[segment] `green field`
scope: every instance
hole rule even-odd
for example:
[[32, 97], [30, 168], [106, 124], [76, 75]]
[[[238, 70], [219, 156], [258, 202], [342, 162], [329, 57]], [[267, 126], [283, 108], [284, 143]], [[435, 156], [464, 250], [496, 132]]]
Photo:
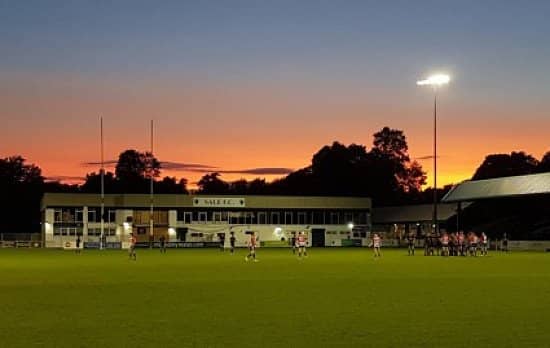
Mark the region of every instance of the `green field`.
[[258, 249], [259, 263], [244, 262], [245, 250], [239, 250], [235, 256], [212, 249], [198, 250], [169, 250], [165, 256], [154, 250], [138, 250], [138, 261], [129, 261], [124, 251], [86, 251], [81, 255], [59, 250], [23, 250], [1, 249], [0, 257], [0, 347], [153, 347], [228, 347], [411, 346], [499, 346], [550, 346], [550, 254], [536, 253], [495, 254], [476, 258], [406, 257], [406, 251], [385, 250], [382, 259], [374, 260], [369, 249], [311, 249], [309, 258], [299, 261], [286, 249]]

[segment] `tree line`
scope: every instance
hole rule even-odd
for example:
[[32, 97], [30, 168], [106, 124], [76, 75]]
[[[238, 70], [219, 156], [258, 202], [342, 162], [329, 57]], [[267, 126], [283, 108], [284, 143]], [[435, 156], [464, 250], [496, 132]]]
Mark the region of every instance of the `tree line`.
[[[432, 202], [433, 188], [422, 189], [426, 184], [426, 174], [421, 165], [409, 157], [407, 140], [404, 131], [385, 127], [373, 135], [372, 145], [368, 149], [366, 145], [355, 144], [345, 145], [339, 142], [324, 146], [313, 155], [309, 165], [271, 182], [261, 178], [250, 180], [223, 181], [219, 172], [206, 173], [198, 182], [196, 193], [201, 194], [339, 196], [362, 196], [372, 198], [375, 206], [427, 203]], [[12, 156], [0, 159], [0, 208], [3, 216], [0, 222], [0, 232], [36, 232], [40, 230], [40, 202], [44, 192], [66, 192], [99, 193], [101, 186], [101, 171], [87, 173], [84, 184], [74, 185], [46, 181], [39, 167], [34, 164], [28, 164], [22, 156]], [[188, 180], [167, 176], [161, 178], [162, 168], [161, 162], [150, 153], [130, 149], [120, 153], [114, 172], [104, 172], [105, 193], [148, 193], [152, 178], [155, 192], [161, 194], [188, 194]], [[509, 154], [489, 154], [473, 174], [472, 181], [506, 176], [550, 172], [550, 150], [539, 160], [524, 152], [513, 152]], [[438, 189], [437, 195], [441, 197], [450, 189], [451, 185]]]

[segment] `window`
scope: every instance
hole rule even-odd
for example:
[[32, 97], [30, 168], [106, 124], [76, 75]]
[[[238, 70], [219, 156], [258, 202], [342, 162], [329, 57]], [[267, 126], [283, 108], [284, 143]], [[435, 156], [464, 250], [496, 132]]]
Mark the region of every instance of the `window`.
[[221, 223], [222, 221], [222, 213], [220, 212], [214, 212], [213, 215], [213, 219], [214, 223]]
[[258, 219], [257, 223], [260, 224], [267, 224], [267, 217], [265, 212], [259, 212], [258, 215]]
[[101, 232], [100, 228], [88, 228], [88, 235], [91, 236], [99, 236]]
[[271, 215], [271, 224], [275, 225], [280, 224], [280, 216], [279, 212], [272, 212]]
[[201, 223], [206, 223], [207, 221], [207, 213], [205, 212], [199, 212], [198, 217], [198, 221]]
[[334, 224], [339, 224], [339, 214], [334, 212], [331, 212], [330, 215], [330, 224], [336, 225]]
[[75, 213], [76, 221], [77, 222], [81, 222], [79, 223], [83, 222], [83, 209], [81, 208], [77, 209], [76, 210], [76, 215]]
[[55, 209], [54, 212], [54, 222], [62, 222], [62, 209]]
[[351, 213], [345, 213], [344, 216], [344, 223], [354, 223], [352, 222], [358, 223], [353, 220], [353, 214]]
[[306, 213], [304, 212], [299, 212], [298, 215], [298, 224], [303, 225], [307, 224], [306, 219]]
[[254, 222], [254, 213], [250, 212], [246, 212], [244, 213], [245, 217], [245, 224], [253, 224]]
[[107, 222], [110, 223], [116, 223], [116, 210], [108, 210], [107, 218]]
[[324, 211], [314, 211], [312, 214], [312, 223], [315, 224], [325, 224], [325, 216]]
[[184, 221], [184, 211], [180, 209], [179, 209], [176, 211], [177, 215], [177, 221]]
[[94, 208], [89, 208], [88, 211], [88, 222], [99, 222], [99, 215], [98, 211]]
[[184, 223], [191, 223], [192, 219], [192, 213], [190, 212], [185, 212], [184, 215]]
[[63, 223], [69, 223], [82, 222], [83, 214], [83, 210], [81, 209], [69, 208], [56, 208], [54, 211], [54, 222]]
[[365, 212], [357, 212], [353, 214], [353, 222], [358, 225], [363, 225], [367, 224], [367, 213]]
[[62, 209], [62, 222], [70, 223], [74, 223], [75, 221], [75, 210], [73, 209]]
[[54, 235], [59, 236], [71, 236], [82, 235], [82, 228], [76, 227], [60, 227], [56, 226], [58, 227], [54, 227]]
[[285, 212], [285, 219], [284, 223], [288, 225], [294, 224], [293, 223], [293, 213], [291, 212]]
[[[101, 236], [101, 228], [89, 228], [88, 231], [88, 236]], [[112, 227], [104, 227], [104, 234], [107, 236], [112, 236], [116, 235], [116, 228]]]

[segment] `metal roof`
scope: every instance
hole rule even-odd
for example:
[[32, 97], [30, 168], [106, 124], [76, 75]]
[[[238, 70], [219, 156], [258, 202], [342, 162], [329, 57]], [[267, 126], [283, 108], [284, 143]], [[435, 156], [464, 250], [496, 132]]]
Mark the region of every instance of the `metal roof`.
[[550, 194], [550, 173], [543, 173], [537, 174], [505, 177], [492, 179], [473, 181], [466, 181], [456, 186], [443, 197], [442, 201], [445, 202], [471, 201], [483, 199], [511, 197], [527, 195]]
[[[420, 205], [414, 205], [402, 206], [388, 207], [374, 208], [372, 214], [372, 219], [374, 224], [405, 223], [425, 222], [432, 221], [432, 214], [433, 204], [422, 204]], [[438, 221], [445, 221], [455, 214], [457, 208], [456, 204], [440, 204], [438, 206]]]
[[[332, 197], [276, 196], [218, 195], [198, 195], [176, 194], [156, 194], [154, 197], [154, 206], [160, 208], [194, 207], [194, 199], [201, 198], [221, 199], [228, 198], [241, 198], [246, 202], [242, 207], [249, 208], [282, 209], [286, 208], [305, 209], [371, 209], [371, 199], [362, 197]], [[42, 202], [42, 209], [49, 207], [65, 207], [100, 206], [101, 203], [100, 194], [76, 193], [45, 193]], [[105, 206], [118, 208], [142, 208], [149, 207], [150, 202], [150, 198], [149, 194], [105, 194]]]

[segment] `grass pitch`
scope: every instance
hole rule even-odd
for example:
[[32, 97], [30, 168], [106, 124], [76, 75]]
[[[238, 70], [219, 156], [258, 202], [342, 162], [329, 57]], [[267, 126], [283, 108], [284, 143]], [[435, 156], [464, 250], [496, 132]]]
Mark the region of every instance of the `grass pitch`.
[[0, 345], [4, 347], [236, 347], [423, 346], [510, 346], [548, 346], [550, 342], [550, 254], [536, 253], [494, 254], [477, 258], [407, 257], [405, 250], [383, 250], [383, 258], [375, 261], [369, 249], [311, 249], [309, 258], [299, 261], [289, 250], [258, 249], [259, 263], [244, 262], [245, 250], [238, 250], [235, 256], [212, 249], [198, 250], [170, 250], [163, 256], [156, 250], [138, 250], [138, 261], [129, 261], [124, 251], [85, 251], [80, 255], [67, 251], [2, 249], [0, 255]]

